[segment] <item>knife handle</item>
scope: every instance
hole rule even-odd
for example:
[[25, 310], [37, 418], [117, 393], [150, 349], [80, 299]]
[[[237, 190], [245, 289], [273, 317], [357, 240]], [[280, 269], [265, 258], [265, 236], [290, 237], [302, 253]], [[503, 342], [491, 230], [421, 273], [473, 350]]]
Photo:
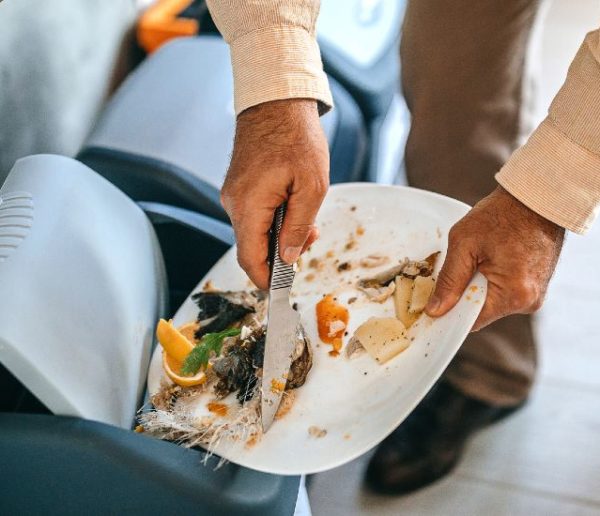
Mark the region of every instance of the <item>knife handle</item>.
[[286, 263], [280, 258], [279, 237], [287, 207], [287, 203], [285, 202], [276, 209], [271, 231], [270, 242], [271, 273], [270, 282], [270, 290], [291, 289], [295, 274], [293, 266]]

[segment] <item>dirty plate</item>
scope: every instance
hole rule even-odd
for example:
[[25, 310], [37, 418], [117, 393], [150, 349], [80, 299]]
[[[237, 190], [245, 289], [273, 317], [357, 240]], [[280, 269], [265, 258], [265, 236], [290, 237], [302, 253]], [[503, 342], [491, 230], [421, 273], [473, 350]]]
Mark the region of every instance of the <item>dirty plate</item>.
[[[318, 217], [321, 238], [303, 258], [294, 286], [293, 297], [314, 350], [314, 364], [304, 386], [298, 389], [291, 411], [273, 424], [268, 433], [252, 446], [239, 442], [222, 441], [213, 451], [230, 461], [256, 470], [278, 474], [304, 474], [324, 471], [348, 462], [378, 444], [401, 423], [425, 395], [442, 373], [463, 342], [483, 305], [486, 289], [486, 279], [478, 273], [456, 307], [444, 317], [434, 320], [423, 315], [412, 332], [414, 339], [408, 349], [385, 364], [380, 366], [366, 353], [352, 359], [330, 356], [331, 346], [319, 342], [314, 306], [324, 294], [334, 293], [350, 310], [349, 336], [344, 339], [345, 343], [361, 323], [373, 316], [394, 316], [392, 299], [382, 304], [367, 302], [354, 288], [357, 276], [365, 277], [390, 267], [390, 263], [377, 269], [354, 269], [338, 271], [338, 265], [355, 261], [370, 254], [385, 254], [395, 261], [402, 258], [421, 259], [438, 250], [443, 252], [434, 274], [438, 271], [445, 255], [448, 230], [469, 210], [467, 205], [439, 195], [406, 187], [365, 184], [346, 184], [331, 188]], [[213, 268], [199, 285], [199, 289], [209, 280], [215, 288], [226, 290], [249, 289], [248, 279], [236, 263], [236, 249], [231, 249]], [[161, 364], [161, 350], [158, 346], [152, 359], [148, 380], [149, 393], [156, 393], [164, 376]], [[198, 310], [189, 298], [177, 312], [173, 323], [178, 326], [195, 319]], [[324, 260], [324, 270], [318, 271], [308, 266], [310, 258]], [[196, 404], [198, 417], [209, 414], [206, 408], [206, 402]], [[326, 432], [308, 431], [311, 426]], [[351, 297], [359, 297], [355, 302], [347, 303]]]

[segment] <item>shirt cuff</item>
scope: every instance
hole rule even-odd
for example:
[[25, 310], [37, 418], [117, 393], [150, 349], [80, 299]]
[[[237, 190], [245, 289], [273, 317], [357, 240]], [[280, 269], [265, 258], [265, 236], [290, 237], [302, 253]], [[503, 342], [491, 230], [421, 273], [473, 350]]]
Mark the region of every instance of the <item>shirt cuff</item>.
[[323, 70], [319, 48], [315, 38], [305, 28], [294, 26], [279, 26], [256, 30], [239, 37], [231, 42], [230, 47], [234, 79], [234, 99], [236, 115], [255, 105], [270, 101], [294, 98], [309, 98], [318, 101], [320, 114], [329, 111], [333, 105], [327, 77]]
[[525, 145], [516, 151], [495, 177], [501, 186], [528, 207], [545, 218], [571, 231], [582, 234], [590, 228], [597, 215], [600, 204], [600, 157], [574, 142], [558, 129], [552, 119], [547, 118], [536, 130]]

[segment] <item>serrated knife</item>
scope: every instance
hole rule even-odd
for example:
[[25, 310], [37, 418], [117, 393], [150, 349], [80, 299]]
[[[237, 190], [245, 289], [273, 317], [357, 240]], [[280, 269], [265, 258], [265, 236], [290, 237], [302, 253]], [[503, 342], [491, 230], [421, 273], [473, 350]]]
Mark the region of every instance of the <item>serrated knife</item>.
[[291, 307], [289, 297], [295, 274], [294, 267], [281, 260], [279, 250], [279, 236], [286, 210], [286, 202], [276, 209], [270, 237], [270, 256], [271, 266], [268, 314], [265, 349], [263, 366], [262, 387], [261, 414], [263, 431], [267, 432], [272, 423], [281, 401], [285, 387], [292, 360], [292, 356], [296, 342], [296, 336], [300, 322], [299, 314]]

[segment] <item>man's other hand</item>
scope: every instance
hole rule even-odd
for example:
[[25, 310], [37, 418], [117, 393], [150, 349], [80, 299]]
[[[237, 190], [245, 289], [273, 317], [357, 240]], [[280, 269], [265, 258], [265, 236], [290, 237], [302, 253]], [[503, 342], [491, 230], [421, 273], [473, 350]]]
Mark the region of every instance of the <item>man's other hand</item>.
[[466, 216], [453, 226], [449, 234], [447, 257], [439, 274], [435, 291], [426, 308], [428, 315], [436, 317], [446, 314], [457, 302], [477, 269], [488, 279], [487, 297], [483, 308], [472, 330], [476, 331], [505, 316], [517, 313], [531, 313], [539, 309], [543, 302], [549, 281], [556, 266], [564, 238], [564, 229], [545, 219], [528, 208], [499, 186], [495, 191], [476, 205]]
[[315, 219], [329, 184], [329, 157], [327, 141], [320, 125], [316, 101], [307, 99], [291, 99], [265, 103], [246, 110], [238, 116], [235, 141], [231, 163], [221, 194], [221, 201], [230, 218], [235, 232], [238, 249], [238, 262], [258, 288], [268, 289], [269, 273], [267, 261], [268, 251], [268, 235], [276, 208], [287, 199], [287, 210], [280, 236], [280, 257], [288, 263], [293, 263], [318, 237]]

